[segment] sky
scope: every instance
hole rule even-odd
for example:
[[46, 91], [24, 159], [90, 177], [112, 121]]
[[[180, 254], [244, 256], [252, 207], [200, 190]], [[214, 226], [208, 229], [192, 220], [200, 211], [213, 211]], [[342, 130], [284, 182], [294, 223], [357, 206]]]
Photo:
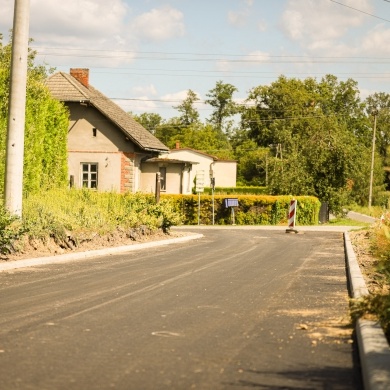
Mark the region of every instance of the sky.
[[[231, 84], [239, 90], [234, 95], [235, 101], [243, 103], [251, 89], [260, 85], [269, 85], [281, 75], [302, 79], [312, 77], [319, 79], [327, 74], [336, 75], [341, 82], [351, 78], [357, 81], [362, 99], [375, 92], [390, 93], [390, 0], [132, 0], [30, 0], [30, 36], [33, 40], [32, 46], [37, 52], [36, 62], [46, 64], [64, 72], [80, 67], [89, 69], [91, 84], [126, 110], [136, 114], [147, 112], [158, 113], [166, 120], [180, 114], [174, 107], [181, 103], [191, 88], [200, 98], [197, 107], [203, 119], [211, 115], [211, 107], [204, 104], [208, 92], [220, 81]], [[0, 31], [6, 44], [12, 26], [14, 0], [0, 0]]]

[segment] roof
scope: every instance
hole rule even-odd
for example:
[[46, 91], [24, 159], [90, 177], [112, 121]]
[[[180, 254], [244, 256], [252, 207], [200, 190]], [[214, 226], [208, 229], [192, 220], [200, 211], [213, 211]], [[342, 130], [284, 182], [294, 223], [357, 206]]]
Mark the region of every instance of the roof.
[[199, 164], [199, 162], [189, 161], [185, 160], [173, 159], [162, 157], [156, 157], [152, 158], [149, 158], [143, 161], [145, 163], [165, 162], [167, 162], [173, 164], [181, 164], [186, 163], [195, 164]]
[[235, 160], [221, 159], [217, 157], [206, 153], [201, 151], [190, 148], [184, 147], [186, 148], [178, 148], [170, 149], [169, 153], [172, 154], [176, 152], [185, 151], [186, 151], [198, 154], [203, 156], [208, 157], [214, 161], [223, 162], [238, 162]]
[[46, 83], [53, 97], [58, 100], [65, 102], [83, 102], [92, 105], [118, 127], [127, 137], [144, 150], [152, 150], [166, 152], [169, 150], [165, 145], [121, 108], [96, 89], [90, 85], [87, 88], [71, 75], [63, 72], [58, 72], [51, 76]]

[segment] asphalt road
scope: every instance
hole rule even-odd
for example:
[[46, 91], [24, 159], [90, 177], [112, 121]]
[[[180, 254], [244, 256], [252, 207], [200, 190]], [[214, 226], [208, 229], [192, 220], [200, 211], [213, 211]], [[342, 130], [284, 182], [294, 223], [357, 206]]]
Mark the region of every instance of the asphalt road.
[[302, 234], [287, 234], [283, 231], [204, 229], [204, 239], [96, 259], [0, 272], [0, 389], [136, 389], [288, 389], [361, 389], [360, 373], [348, 315], [348, 296], [342, 233], [326, 232], [306, 232]]

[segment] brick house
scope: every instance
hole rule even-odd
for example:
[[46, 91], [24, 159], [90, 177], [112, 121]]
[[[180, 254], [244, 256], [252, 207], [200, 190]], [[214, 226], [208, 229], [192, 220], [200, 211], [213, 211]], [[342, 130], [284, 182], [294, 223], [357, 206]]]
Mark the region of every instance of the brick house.
[[56, 73], [47, 80], [47, 85], [53, 97], [63, 102], [69, 110], [68, 153], [68, 166], [70, 185], [79, 188], [95, 188], [101, 191], [135, 192], [142, 188], [142, 179], [141, 162], [148, 158], [154, 158], [170, 151], [167, 147], [117, 105], [89, 84], [89, 69], [71, 69], [69, 74], [61, 72]]

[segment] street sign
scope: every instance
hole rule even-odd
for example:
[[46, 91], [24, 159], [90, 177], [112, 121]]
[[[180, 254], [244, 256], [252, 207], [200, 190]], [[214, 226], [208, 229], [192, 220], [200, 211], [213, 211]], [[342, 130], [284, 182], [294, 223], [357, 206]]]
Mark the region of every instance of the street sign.
[[197, 171], [196, 172], [196, 191], [197, 193], [204, 192], [205, 173], [205, 171], [203, 170], [199, 170]]

